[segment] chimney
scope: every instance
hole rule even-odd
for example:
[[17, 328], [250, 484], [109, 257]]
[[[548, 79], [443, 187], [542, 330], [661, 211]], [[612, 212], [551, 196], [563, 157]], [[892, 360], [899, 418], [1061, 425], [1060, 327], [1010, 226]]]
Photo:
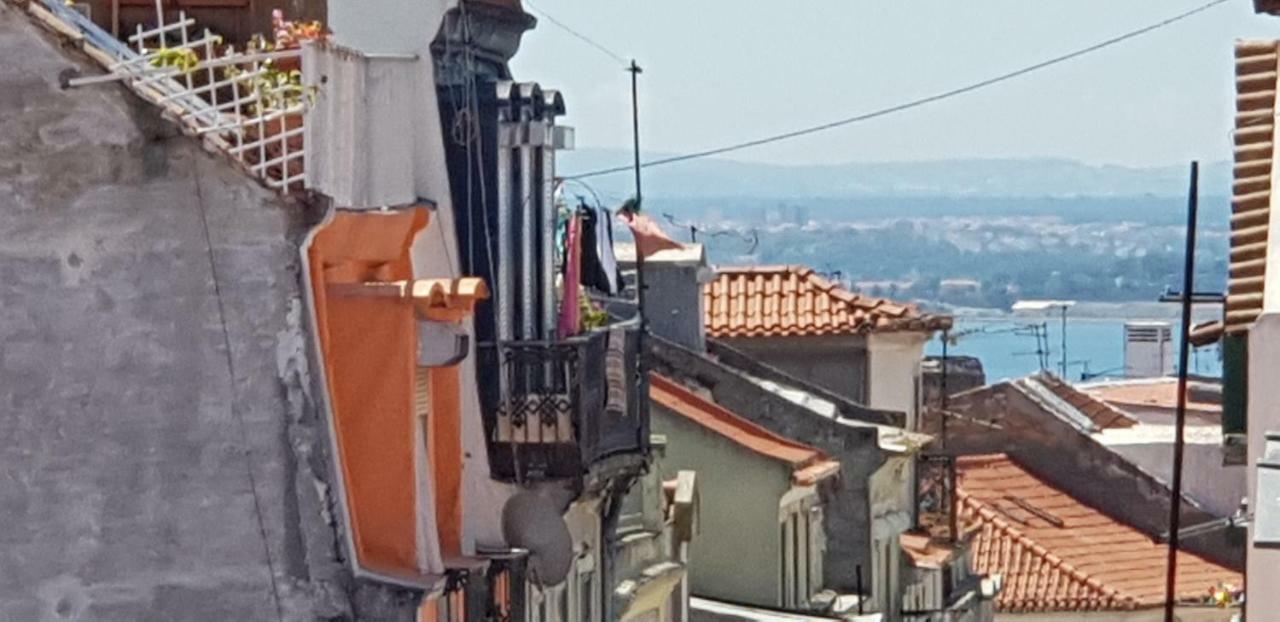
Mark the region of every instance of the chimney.
[[[705, 351], [704, 301], [701, 287], [715, 277], [715, 271], [708, 265], [704, 246], [692, 242], [681, 248], [660, 251], [645, 258], [645, 312], [650, 331], [656, 335], [699, 352]], [[633, 282], [635, 270], [635, 246], [627, 244], [617, 244], [616, 251], [618, 261], [628, 280]]]

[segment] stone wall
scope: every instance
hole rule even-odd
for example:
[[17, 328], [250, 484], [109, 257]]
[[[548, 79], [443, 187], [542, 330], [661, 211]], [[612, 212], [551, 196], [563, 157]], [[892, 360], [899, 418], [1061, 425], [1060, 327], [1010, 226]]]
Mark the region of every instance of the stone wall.
[[0, 620], [138, 620], [142, 619], [301, 620], [370, 617], [393, 619], [412, 610], [413, 595], [352, 584], [341, 558], [326, 496], [323, 428], [312, 405], [296, 244], [312, 219], [302, 206], [280, 200], [166, 122], [116, 83], [60, 91], [57, 76], [71, 67], [89, 75], [101, 71], [31, 23], [18, 7], [0, 3], [0, 157], [0, 415], [0, 524]]

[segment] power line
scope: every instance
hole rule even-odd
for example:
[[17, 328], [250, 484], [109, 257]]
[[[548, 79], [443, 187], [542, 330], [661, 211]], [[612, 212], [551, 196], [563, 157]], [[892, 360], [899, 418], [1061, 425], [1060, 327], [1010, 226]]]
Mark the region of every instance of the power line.
[[529, 7], [555, 25], [575, 37], [615, 60], [621, 64], [626, 65], [630, 62], [621, 55], [609, 49], [609, 48], [567, 25], [528, 0], [524, 0], [524, 5]]
[[[710, 149], [643, 162], [642, 167], [651, 167], [711, 156], [790, 139], [873, 119], [904, 111], [985, 88], [1074, 59], [1171, 25], [1228, 1], [1224, 0], [1213, 0], [1207, 3], [1152, 24], [1105, 40], [1098, 43], [1015, 70], [963, 86], [874, 111], [800, 129]], [[631, 171], [634, 167], [627, 165], [596, 170], [569, 177], [582, 178]]]

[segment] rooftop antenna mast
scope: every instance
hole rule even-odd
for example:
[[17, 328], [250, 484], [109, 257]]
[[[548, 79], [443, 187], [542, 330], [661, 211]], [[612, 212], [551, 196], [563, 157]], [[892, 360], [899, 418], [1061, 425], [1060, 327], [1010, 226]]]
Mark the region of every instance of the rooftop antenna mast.
[[[642, 209], [641, 165], [638, 116], [638, 75], [643, 71], [633, 58], [626, 70], [630, 73], [633, 135], [633, 159], [635, 194], [634, 208], [638, 211]], [[639, 320], [639, 340], [638, 371], [642, 380], [648, 376], [644, 368], [645, 352], [645, 337], [647, 329], [647, 319], [645, 313], [645, 259], [638, 238], [635, 243], [636, 269], [637, 313]]]
[[1181, 336], [1178, 371], [1175, 444], [1173, 457], [1171, 506], [1169, 516], [1169, 536], [1164, 611], [1164, 622], [1173, 622], [1175, 617], [1177, 554], [1180, 539], [1182, 474], [1183, 463], [1188, 373], [1189, 341], [1192, 302], [1195, 295], [1194, 284], [1195, 247], [1198, 204], [1198, 162], [1193, 161], [1191, 165], [1183, 281], [1181, 296]]

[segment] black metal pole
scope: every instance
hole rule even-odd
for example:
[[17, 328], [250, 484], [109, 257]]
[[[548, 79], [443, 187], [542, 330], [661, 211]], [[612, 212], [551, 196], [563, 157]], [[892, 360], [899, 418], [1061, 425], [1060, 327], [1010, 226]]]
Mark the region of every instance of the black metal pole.
[[1179, 355], [1175, 436], [1172, 481], [1172, 495], [1169, 518], [1169, 536], [1164, 613], [1164, 622], [1174, 622], [1174, 608], [1176, 600], [1176, 589], [1177, 551], [1179, 546], [1180, 512], [1186, 407], [1189, 349], [1189, 337], [1194, 279], [1195, 251], [1198, 199], [1198, 162], [1192, 161], [1191, 166], [1183, 282], [1181, 305], [1181, 341]]
[[949, 534], [950, 540], [953, 544], [958, 541], [959, 530], [958, 525], [958, 487], [956, 463], [956, 459], [954, 455], [948, 455], [946, 457], [947, 463], [949, 515]]
[[1061, 311], [1061, 329], [1062, 333], [1061, 338], [1061, 377], [1065, 382], [1067, 375], [1067, 318], [1068, 306], [1064, 304]]
[[947, 424], [948, 390], [947, 382], [948, 378], [948, 351], [949, 331], [945, 329], [942, 333], [942, 347], [941, 366], [940, 389], [941, 393], [939, 402], [940, 418], [940, 430], [941, 446], [945, 453], [947, 447]]
[[[638, 212], [642, 207], [641, 172], [638, 114], [638, 75], [642, 71], [633, 58], [627, 70], [631, 75], [631, 98], [633, 118], [633, 153], [635, 196], [635, 208]], [[640, 331], [642, 340], [647, 325], [644, 309], [645, 291], [644, 268], [644, 256], [640, 248], [638, 238], [635, 245], [636, 251], [636, 279], [638, 314], [640, 319]]]
[[862, 566], [859, 564], [855, 566], [855, 579], [858, 598], [857, 603], [857, 613], [861, 616], [864, 612], [864, 607], [863, 602], [864, 598], [863, 589]]

